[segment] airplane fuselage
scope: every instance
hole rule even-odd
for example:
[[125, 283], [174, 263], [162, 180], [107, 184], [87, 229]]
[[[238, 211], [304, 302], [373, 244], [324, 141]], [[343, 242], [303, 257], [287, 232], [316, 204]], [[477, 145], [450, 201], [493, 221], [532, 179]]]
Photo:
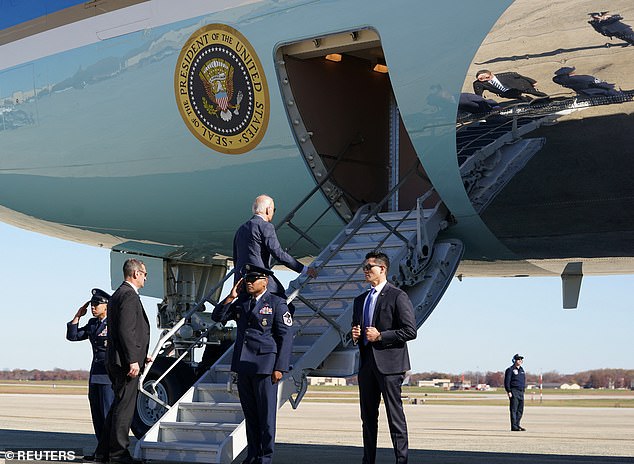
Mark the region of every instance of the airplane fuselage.
[[[380, 200], [395, 162], [378, 152], [400, 153], [400, 174], [407, 170], [406, 161], [421, 161], [421, 185], [432, 186], [451, 214], [452, 224], [443, 234], [465, 242], [465, 259], [459, 272], [466, 275], [558, 275], [569, 261], [583, 261], [586, 273], [617, 273], [633, 271], [630, 242], [634, 224], [626, 211], [630, 196], [621, 186], [632, 169], [632, 134], [619, 129], [631, 121], [632, 103], [609, 104], [558, 116], [523, 136], [543, 139], [543, 147], [480, 208], [465, 187], [467, 177], [457, 156], [456, 106], [460, 92], [470, 91], [474, 68], [487, 67], [503, 70], [520, 66], [523, 74], [534, 75], [547, 93], [561, 92], [549, 79], [561, 60], [596, 70], [624, 68], [614, 75], [627, 76], [626, 48], [604, 48], [591, 67], [590, 48], [605, 41], [572, 13], [559, 31], [550, 22], [542, 26], [551, 35], [533, 44], [524, 61], [502, 58], [521, 53], [503, 42], [500, 33], [518, 45], [522, 28], [512, 29], [528, 2], [456, 0], [443, 4], [441, 14], [431, 2], [303, 1], [219, 1], [130, 1], [118, 6], [78, 1], [42, 2], [30, 7], [0, 6], [3, 33], [0, 37], [0, 147], [0, 219], [25, 228], [86, 243], [199, 261], [213, 254], [230, 255], [234, 231], [249, 215], [254, 196], [265, 192], [276, 199], [280, 218], [313, 189], [333, 158], [352, 141], [354, 162], [336, 179], [340, 188], [352, 191], [342, 207], [328, 214], [316, 233], [326, 242], [343, 226], [359, 202]], [[337, 50], [357, 61], [344, 71], [332, 71], [320, 52]], [[296, 221], [305, 225], [332, 201], [324, 191]], [[386, 63], [388, 75], [361, 74], [362, 61]], [[389, 208], [398, 209], [426, 190], [414, 186]], [[448, 97], [449, 110], [429, 102], [437, 85]], [[551, 56], [541, 53], [561, 49], [572, 36], [579, 43]], [[294, 251], [297, 255], [315, 254], [316, 250], [305, 244]], [[293, 240], [293, 232], [280, 229], [281, 242]], [[339, 45], [328, 42], [347, 35], [353, 37]], [[311, 164], [312, 155], [320, 155], [323, 166]], [[395, 134], [399, 136], [396, 149], [389, 148]], [[368, 93], [355, 94], [355, 82]], [[634, 82], [619, 82], [625, 88], [634, 88]], [[296, 122], [294, 105], [302, 119]], [[303, 137], [313, 140], [307, 149]], [[610, 143], [595, 143], [600, 136]]]

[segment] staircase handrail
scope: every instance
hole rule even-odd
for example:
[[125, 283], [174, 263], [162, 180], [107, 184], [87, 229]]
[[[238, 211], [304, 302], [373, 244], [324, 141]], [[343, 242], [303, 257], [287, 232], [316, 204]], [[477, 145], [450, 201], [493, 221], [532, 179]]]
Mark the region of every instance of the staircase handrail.
[[[390, 197], [401, 187], [411, 174], [415, 172], [421, 163], [417, 160], [394, 187], [390, 190], [380, 202], [375, 204], [371, 208], [369, 212], [365, 213], [364, 209], [370, 208], [370, 204], [362, 206], [356, 213], [350, 224], [357, 223], [342, 241], [323, 259], [317, 267], [318, 272], [342, 249], [371, 217], [377, 216]], [[287, 298], [287, 302], [291, 302], [298, 297], [302, 290], [308, 283], [310, 279], [308, 278], [302, 281]], [[411, 213], [417, 206], [415, 204], [400, 220], [395, 228], [389, 232], [377, 245], [380, 246], [392, 235], [394, 230], [407, 219]], [[362, 266], [360, 262], [353, 271], [330, 295], [334, 295], [342, 289], [352, 278]], [[326, 319], [342, 336], [342, 341], [345, 341], [345, 335], [350, 331], [341, 327], [333, 321]], [[327, 302], [320, 307], [316, 311], [311, 305], [307, 305], [318, 314]], [[365, 214], [365, 220], [359, 219]]]

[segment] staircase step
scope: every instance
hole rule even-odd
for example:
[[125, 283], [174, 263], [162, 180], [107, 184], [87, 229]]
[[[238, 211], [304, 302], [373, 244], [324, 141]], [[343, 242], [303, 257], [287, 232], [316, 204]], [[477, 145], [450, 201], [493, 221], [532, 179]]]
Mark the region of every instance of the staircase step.
[[[305, 288], [310, 285], [317, 284], [341, 283], [343, 280], [347, 279], [350, 275], [349, 273], [342, 276], [342, 272], [337, 274], [328, 271], [333, 271], [334, 269], [324, 268], [316, 279], [312, 280], [307, 284]], [[348, 282], [353, 283], [361, 283], [366, 284], [364, 275], [360, 270], [352, 276]]]
[[[411, 212], [411, 213], [403, 211], [396, 211], [392, 212], [385, 212], [379, 213], [379, 217], [383, 220], [390, 222], [394, 221], [395, 222], [399, 221], [409, 213], [407, 217], [406, 221], [415, 219], [416, 215], [415, 211]], [[368, 219], [367, 223], [373, 223], [377, 222], [377, 218], [373, 215]]]
[[305, 353], [310, 349], [312, 348], [312, 345], [298, 344], [293, 343], [292, 352], [294, 354], [301, 354]]
[[166, 442], [179, 442], [217, 444], [221, 444], [227, 436], [233, 432], [240, 424], [224, 422], [217, 423], [195, 422], [165, 422], [160, 425], [159, 441]]
[[216, 365], [213, 369], [217, 372], [231, 372], [231, 365], [229, 364], [226, 364], [222, 365]]
[[183, 441], [175, 442], [149, 442], [141, 441], [142, 459], [145, 461], [156, 461], [202, 463], [220, 463], [220, 458], [221, 446], [214, 444], [206, 444], [195, 442], [187, 442]]
[[[360, 235], [380, 233], [386, 234], [393, 232], [382, 224], [378, 223], [364, 225], [360, 230], [358, 230], [356, 235]], [[409, 221], [397, 227], [400, 233], [412, 231], [416, 231], [417, 226], [416, 221]], [[354, 228], [350, 227], [345, 229], [345, 233], [349, 235], [353, 232]]]
[[228, 402], [230, 403], [234, 401], [238, 398], [237, 386], [232, 382], [219, 382], [217, 383], [199, 383], [196, 387], [194, 394], [194, 400], [198, 402], [223, 403]]
[[318, 325], [316, 324], [311, 324], [307, 326], [298, 328], [296, 332], [295, 338], [302, 337], [312, 337], [319, 336], [325, 332], [331, 325], [324, 323]]
[[[376, 247], [376, 240], [372, 239], [370, 235], [358, 237], [356, 240], [351, 240], [340, 248], [340, 252], [360, 251], [364, 251], [368, 252], [374, 250]], [[380, 249], [384, 250], [394, 248], [399, 248], [406, 245], [399, 237], [393, 237], [383, 242]], [[335, 244], [330, 246], [330, 251], [335, 251], [339, 246]]]
[[241, 422], [244, 418], [241, 406], [239, 402], [231, 403], [217, 403], [195, 402], [193, 403], [180, 403], [178, 411], [178, 421], [189, 422], [231, 422], [229, 423]]
[[[293, 317], [297, 322], [302, 324], [306, 321], [303, 320], [309, 318], [317, 314], [312, 309], [303, 307], [305, 308], [297, 308]], [[345, 306], [340, 309], [336, 309], [324, 308], [320, 310], [320, 314], [323, 314], [331, 318], [337, 319], [348, 307], [351, 307], [352, 299], [349, 299], [350, 305]]]
[[338, 285], [333, 284], [331, 289], [324, 285], [320, 288], [315, 288], [318, 286], [312, 286], [309, 288], [305, 288], [302, 292], [303, 297], [312, 301], [317, 300], [326, 300], [330, 298], [345, 299], [353, 298], [360, 294], [367, 286], [359, 284], [356, 285], [344, 286], [336, 292]]

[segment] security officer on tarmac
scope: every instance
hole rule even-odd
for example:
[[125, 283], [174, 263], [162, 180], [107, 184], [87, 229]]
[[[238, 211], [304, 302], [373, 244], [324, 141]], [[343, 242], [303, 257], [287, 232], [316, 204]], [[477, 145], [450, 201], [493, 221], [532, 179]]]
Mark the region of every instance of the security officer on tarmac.
[[524, 394], [526, 383], [524, 370], [522, 366], [523, 362], [523, 356], [516, 354], [512, 358], [513, 364], [505, 372], [505, 377], [504, 386], [510, 401], [510, 411], [511, 431], [524, 431], [527, 430], [520, 425], [523, 413], [524, 405]]
[[251, 264], [246, 264], [242, 270], [242, 275], [223, 302], [216, 306], [212, 314], [212, 319], [217, 322], [225, 323], [229, 320], [235, 320], [237, 324], [237, 333], [233, 354], [231, 370], [237, 374], [237, 384], [241, 405], [245, 416], [247, 440], [247, 456], [242, 464], [271, 464], [273, 455], [275, 438], [277, 405], [277, 393], [279, 382], [289, 369], [293, 332], [292, 327], [293, 323], [292, 316], [284, 299], [270, 293], [267, 289], [269, 278], [273, 276], [272, 270]]
[[[92, 295], [90, 300], [80, 307], [71, 322], [67, 323], [66, 339], [70, 341], [80, 341], [88, 339], [92, 345], [93, 357], [89, 377], [89, 387], [88, 394], [94, 430], [98, 441], [101, 436], [104, 422], [114, 398], [114, 394], [105, 365], [106, 349], [106, 343], [108, 331], [107, 322], [107, 305], [110, 295], [101, 289], [96, 288], [91, 291]], [[90, 304], [93, 317], [82, 328], [78, 327], [80, 318], [86, 314]], [[91, 460], [94, 456], [84, 456], [84, 460]]]

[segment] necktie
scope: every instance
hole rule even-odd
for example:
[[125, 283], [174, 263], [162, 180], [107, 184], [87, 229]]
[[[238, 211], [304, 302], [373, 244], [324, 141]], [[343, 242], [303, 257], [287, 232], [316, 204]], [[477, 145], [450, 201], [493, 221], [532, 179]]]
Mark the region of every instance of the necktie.
[[490, 83], [501, 91], [504, 92], [508, 91], [509, 89], [502, 84], [496, 77], [495, 77], [490, 80]]
[[371, 326], [372, 322], [371, 314], [370, 312], [374, 295], [376, 292], [374, 288], [372, 288], [369, 293], [364, 305], [363, 318], [363, 341], [367, 346], [368, 341], [366, 335], [365, 329], [370, 326]]
[[250, 300], [249, 309], [250, 312], [253, 311], [254, 308], [256, 304], [256, 300], [255, 298], [251, 298]]

